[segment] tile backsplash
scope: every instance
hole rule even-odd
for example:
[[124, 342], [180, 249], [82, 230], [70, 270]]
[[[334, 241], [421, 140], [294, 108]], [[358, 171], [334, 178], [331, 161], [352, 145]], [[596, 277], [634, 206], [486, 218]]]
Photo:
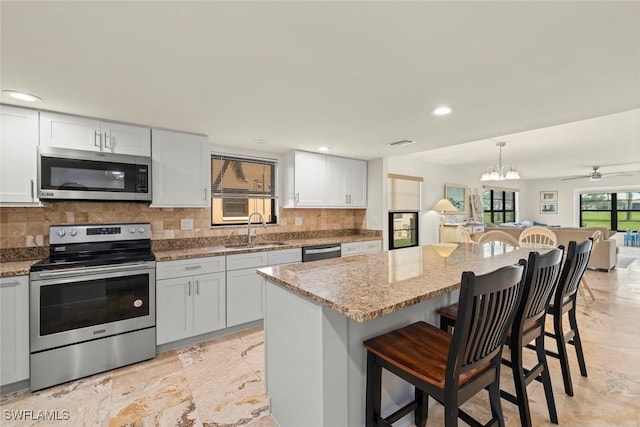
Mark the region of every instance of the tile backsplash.
[[[49, 242], [49, 226], [57, 224], [89, 224], [136, 222], [150, 222], [152, 227], [152, 236], [154, 240], [202, 237], [213, 237], [246, 234], [246, 226], [211, 228], [210, 223], [210, 210], [206, 208], [150, 208], [147, 204], [120, 202], [56, 202], [47, 207], [30, 208], [6, 207], [0, 208], [0, 248], [17, 248], [47, 246]], [[358, 229], [366, 229], [366, 209], [289, 209], [281, 208], [279, 212], [279, 224], [266, 229], [258, 227], [257, 234], [327, 230]], [[193, 230], [180, 230], [181, 219], [193, 219]], [[302, 225], [295, 225], [295, 218], [302, 219]]]

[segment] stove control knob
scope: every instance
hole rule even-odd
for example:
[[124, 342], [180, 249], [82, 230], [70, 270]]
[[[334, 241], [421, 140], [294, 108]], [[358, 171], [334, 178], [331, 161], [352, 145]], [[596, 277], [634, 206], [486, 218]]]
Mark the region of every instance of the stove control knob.
[[77, 231], [75, 230], [71, 230], [70, 233], [71, 236], [75, 236], [77, 235]]
[[59, 230], [57, 233], [58, 236], [60, 237], [64, 237], [66, 235], [66, 231], [64, 230]]
[[130, 227], [132, 228], [129, 228], [129, 232], [133, 234], [134, 232], [135, 234], [136, 230], [134, 227]]
[[143, 233], [145, 232], [145, 228], [143, 227], [139, 227], [138, 230], [139, 233]]

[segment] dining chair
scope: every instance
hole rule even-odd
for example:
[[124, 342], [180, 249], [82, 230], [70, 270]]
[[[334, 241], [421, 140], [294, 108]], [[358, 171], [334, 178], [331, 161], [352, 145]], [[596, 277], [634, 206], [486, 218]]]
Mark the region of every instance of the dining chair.
[[478, 244], [481, 244], [495, 241], [500, 242], [516, 247], [520, 247], [518, 240], [510, 234], [500, 230], [492, 230], [484, 233], [480, 236], [478, 240]]
[[[507, 335], [506, 344], [510, 350], [510, 360], [502, 357], [502, 363], [511, 368], [513, 375], [516, 395], [501, 390], [501, 397], [518, 406], [521, 423], [522, 427], [532, 427], [532, 422], [529, 407], [528, 393], [526, 387], [535, 380], [542, 381], [550, 419], [552, 423], [558, 424], [557, 413], [546, 356], [544, 344], [545, 336], [545, 321], [547, 310], [556, 287], [561, 268], [564, 248], [562, 246], [541, 255], [537, 252], [531, 252], [528, 259], [522, 299], [517, 309], [512, 326]], [[458, 304], [453, 304], [438, 311], [441, 317], [440, 325], [442, 330], [448, 330], [456, 325], [458, 314]], [[524, 349], [531, 341], [535, 341], [534, 347], [537, 357], [537, 362], [534, 367], [524, 368]]]
[[476, 242], [472, 240], [471, 235], [467, 228], [463, 226], [459, 225], [461, 226], [457, 226], [456, 231], [457, 242], [472, 243], [476, 243]]
[[518, 239], [521, 246], [524, 246], [528, 244], [533, 244], [549, 246], [556, 247], [558, 239], [556, 235], [553, 231], [548, 228], [539, 226], [533, 226], [527, 228], [523, 230]]
[[[458, 417], [472, 425], [480, 425], [471, 416], [458, 407], [481, 390], [488, 389], [492, 419], [487, 425], [505, 426], [500, 397], [500, 364], [502, 347], [522, 294], [522, 284], [526, 261], [521, 259], [519, 264], [503, 267], [487, 274], [477, 276], [472, 272], [463, 272], [461, 281], [459, 321], [453, 335], [421, 321], [367, 340], [363, 344], [367, 351], [366, 398], [366, 427], [389, 426], [413, 411], [416, 426], [424, 427], [428, 416], [428, 395], [432, 397], [445, 406], [445, 427], [457, 426]], [[414, 400], [385, 418], [381, 413], [381, 381], [383, 368], [415, 386]], [[493, 313], [489, 316], [478, 315], [481, 313]]]
[[[587, 267], [593, 244], [592, 237], [580, 243], [570, 241], [567, 250], [567, 254], [552, 303], [548, 306], [547, 313], [553, 317], [553, 332], [545, 332], [545, 336], [553, 338], [557, 346], [557, 352], [545, 351], [548, 355], [559, 359], [564, 383], [565, 393], [570, 396], [574, 396], [567, 353], [567, 344], [574, 345], [581, 375], [587, 378], [587, 371], [576, 316], [576, 297], [581, 279]], [[563, 332], [563, 319], [566, 312], [568, 316], [570, 330]]]
[[[583, 274], [581, 281], [581, 285], [583, 285], [579, 287], [579, 292], [582, 297], [584, 301], [586, 306], [588, 307], [588, 303], [586, 297], [585, 288], [589, 294], [591, 299], [595, 301], [595, 296], [592, 291], [586, 279]], [[593, 242], [592, 253], [600, 242], [602, 238], [602, 233], [600, 230], [596, 230], [592, 236]]]

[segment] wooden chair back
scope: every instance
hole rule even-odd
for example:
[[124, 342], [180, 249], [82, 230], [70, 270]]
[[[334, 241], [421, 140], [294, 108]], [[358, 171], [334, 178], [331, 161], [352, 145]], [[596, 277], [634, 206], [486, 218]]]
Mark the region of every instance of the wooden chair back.
[[596, 248], [602, 239], [602, 233], [600, 230], [596, 230], [591, 237], [593, 241], [593, 244], [592, 251]]
[[564, 248], [561, 246], [541, 255], [537, 252], [531, 252], [528, 259], [526, 276], [524, 289], [521, 303], [516, 313], [514, 321], [513, 331], [522, 332], [526, 325], [531, 325], [533, 321], [541, 318], [545, 315], [550, 302], [557, 285], [561, 269]]
[[456, 234], [457, 240], [458, 242], [471, 243], [476, 243], [472, 240], [471, 235], [466, 227], [462, 226], [458, 226], [456, 229]]
[[[467, 271], [462, 274], [459, 302], [458, 318], [451, 343], [445, 378], [450, 379], [460, 378], [460, 374], [467, 372], [477, 367], [483, 367], [490, 363], [498, 370], [500, 364], [502, 347], [506, 339], [506, 334], [511, 325], [523, 291], [523, 277], [526, 264], [526, 260], [520, 260], [519, 264], [504, 267], [478, 277], [472, 272]], [[457, 390], [458, 384], [451, 384], [452, 388]]]
[[573, 241], [569, 242], [566, 259], [561, 273], [554, 301], [554, 306], [561, 307], [571, 296], [575, 305], [575, 296], [581, 279], [587, 267], [593, 245], [593, 241], [591, 237], [580, 243]]
[[511, 235], [503, 231], [499, 230], [492, 230], [482, 234], [478, 240], [478, 244], [481, 244], [496, 241], [511, 245], [515, 247], [520, 247], [519, 243], [517, 239]]
[[521, 245], [526, 244], [537, 244], [550, 246], [557, 247], [557, 237], [555, 233], [551, 230], [547, 228], [538, 226], [533, 226], [527, 228], [520, 234], [519, 241]]

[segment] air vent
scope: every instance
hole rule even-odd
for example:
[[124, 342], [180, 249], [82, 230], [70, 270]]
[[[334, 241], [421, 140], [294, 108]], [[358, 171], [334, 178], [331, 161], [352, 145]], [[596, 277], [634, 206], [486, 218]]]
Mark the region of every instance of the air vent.
[[417, 141], [412, 140], [404, 139], [406, 140], [396, 141], [398, 142], [389, 143], [388, 145], [395, 147], [413, 144]]

